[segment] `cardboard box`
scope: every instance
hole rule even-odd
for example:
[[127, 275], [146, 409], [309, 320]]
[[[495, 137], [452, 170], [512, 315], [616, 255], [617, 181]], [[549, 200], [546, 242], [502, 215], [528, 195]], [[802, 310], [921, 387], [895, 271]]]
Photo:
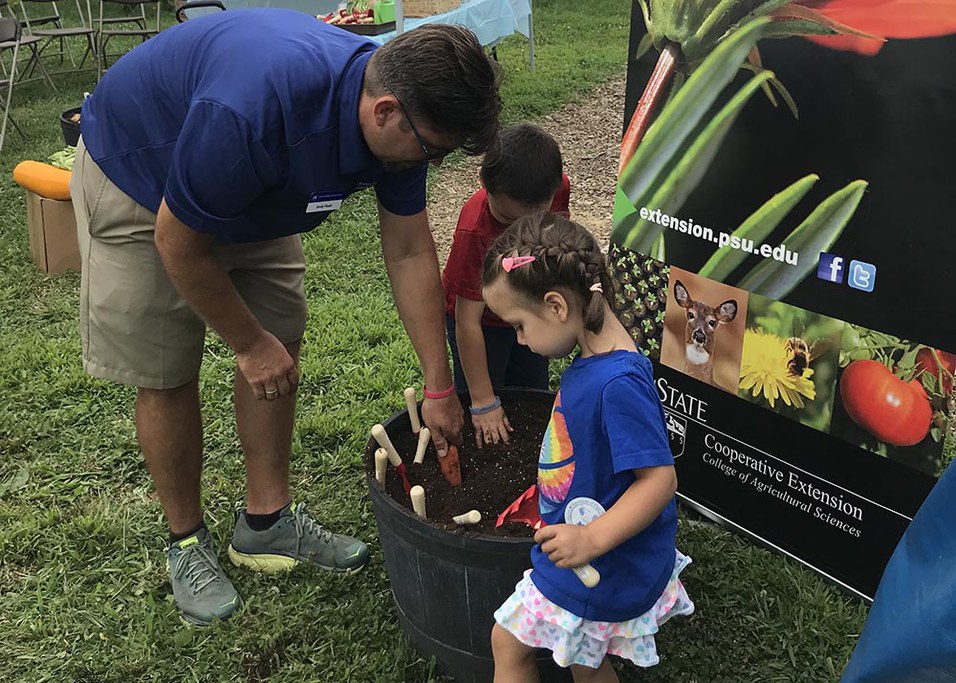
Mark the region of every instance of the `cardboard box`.
[[27, 222], [31, 257], [42, 271], [52, 274], [60, 273], [70, 270], [80, 272], [80, 258], [77, 239], [75, 217], [71, 200], [59, 201], [42, 197], [28, 190], [26, 194]]

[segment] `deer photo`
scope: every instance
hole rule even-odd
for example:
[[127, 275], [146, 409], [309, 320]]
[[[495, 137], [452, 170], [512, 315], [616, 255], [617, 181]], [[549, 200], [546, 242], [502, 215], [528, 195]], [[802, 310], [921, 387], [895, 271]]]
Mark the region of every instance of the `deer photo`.
[[737, 301], [733, 299], [725, 301], [714, 307], [700, 301], [694, 300], [686, 286], [678, 279], [674, 285], [674, 293], [677, 304], [685, 310], [686, 320], [684, 331], [684, 373], [713, 386], [718, 386], [714, 380], [715, 338], [720, 325], [731, 323], [735, 319], [738, 309]]

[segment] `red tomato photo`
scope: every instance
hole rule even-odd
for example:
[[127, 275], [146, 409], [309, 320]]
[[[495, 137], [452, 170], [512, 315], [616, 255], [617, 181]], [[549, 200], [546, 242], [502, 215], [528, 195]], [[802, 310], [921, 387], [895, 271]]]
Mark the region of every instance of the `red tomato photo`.
[[886, 365], [874, 360], [857, 360], [849, 364], [843, 372], [840, 382], [840, 392], [843, 404], [849, 416], [860, 426], [881, 441], [895, 446], [912, 446], [923, 440], [929, 432], [933, 411], [919, 378], [906, 382], [894, 375]]

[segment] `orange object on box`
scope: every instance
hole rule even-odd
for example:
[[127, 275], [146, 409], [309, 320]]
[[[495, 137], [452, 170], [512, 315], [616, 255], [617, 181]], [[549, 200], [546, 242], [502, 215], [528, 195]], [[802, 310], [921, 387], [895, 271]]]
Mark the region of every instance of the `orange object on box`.
[[42, 197], [63, 201], [70, 200], [69, 184], [72, 172], [45, 163], [34, 161], [22, 161], [14, 168], [13, 177], [18, 184]]
[[69, 270], [80, 271], [80, 265], [75, 216], [69, 192], [71, 172], [38, 161], [22, 161], [13, 170], [14, 180], [26, 190], [26, 208], [30, 253], [33, 260], [43, 272], [54, 274]]

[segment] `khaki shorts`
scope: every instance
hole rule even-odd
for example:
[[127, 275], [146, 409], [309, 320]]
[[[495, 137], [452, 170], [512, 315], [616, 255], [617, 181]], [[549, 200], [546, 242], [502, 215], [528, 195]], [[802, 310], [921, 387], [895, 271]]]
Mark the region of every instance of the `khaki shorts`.
[[[76, 217], [82, 265], [80, 307], [80, 320], [84, 371], [92, 376], [144, 388], [165, 389], [180, 386], [197, 377], [201, 364], [206, 326], [172, 286], [153, 242], [156, 215], [132, 199], [109, 181], [79, 141], [70, 187]], [[263, 242], [242, 244], [214, 243], [213, 252], [249, 308], [265, 329], [287, 344], [301, 340], [307, 319], [304, 286], [305, 262], [299, 235]]]

